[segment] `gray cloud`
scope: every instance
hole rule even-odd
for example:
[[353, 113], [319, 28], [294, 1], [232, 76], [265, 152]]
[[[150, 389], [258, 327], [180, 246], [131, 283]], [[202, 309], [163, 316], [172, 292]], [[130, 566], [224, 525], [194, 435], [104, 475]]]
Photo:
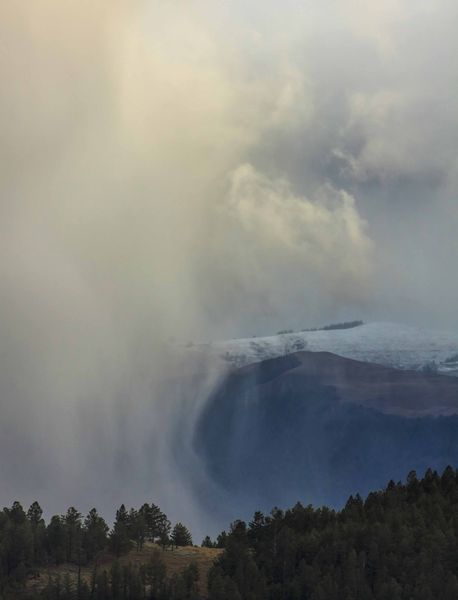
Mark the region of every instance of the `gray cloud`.
[[[458, 112], [454, 100], [458, 85], [452, 57], [456, 54], [456, 36], [452, 33], [458, 7], [450, 1], [411, 4], [400, 1], [372, 3], [336, 1], [313, 7], [310, 2], [290, 9], [289, 16], [295, 16], [294, 39], [289, 40], [292, 56], [308, 81], [310, 118], [291, 132], [268, 132], [266, 142], [258, 148], [252, 162], [261, 168], [286, 173], [298, 192], [309, 195], [326, 181], [354, 196], [358, 212], [369, 224], [368, 231], [376, 247], [374, 293], [366, 316], [426, 323], [430, 325], [457, 328], [455, 305], [458, 290], [455, 276], [457, 211], [456, 160]], [[307, 13], [307, 22], [301, 18], [301, 13]]]
[[[0, 102], [0, 230], [2, 298], [0, 310], [0, 384], [2, 419], [2, 502], [39, 497], [56, 512], [66, 503], [98, 504], [105, 509], [121, 501], [140, 502], [150, 495], [169, 504], [176, 517], [190, 509], [188, 482], [173, 467], [177, 453], [170, 443], [181, 426], [184, 445], [198, 407], [213, 379], [191, 394], [170, 379], [177, 367], [166, 350], [168, 338], [197, 339], [267, 332], [287, 326], [305, 326], [332, 319], [363, 316], [455, 323], [456, 205], [456, 78], [453, 71], [455, 6], [451, 2], [421, 3], [388, 2], [377, 8], [357, 2], [243, 4], [218, 7], [209, 2], [90, 2], [42, 0], [33, 3], [6, 1], [0, 7], [0, 71], [4, 84]], [[205, 478], [191, 458], [193, 479]], [[186, 424], [174, 417], [186, 414]]]

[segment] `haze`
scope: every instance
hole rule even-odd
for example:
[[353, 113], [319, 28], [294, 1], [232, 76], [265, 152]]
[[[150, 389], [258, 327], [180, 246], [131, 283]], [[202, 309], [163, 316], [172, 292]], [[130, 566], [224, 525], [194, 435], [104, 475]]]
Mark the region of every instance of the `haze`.
[[[0, 6], [0, 155], [0, 302], [1, 502], [41, 500], [51, 511], [62, 512], [69, 504], [111, 510], [120, 503], [165, 502], [173, 516], [199, 523], [199, 510], [175, 461], [177, 428], [186, 441], [196, 412], [216, 374], [211, 368], [202, 388], [192, 391], [168, 387], [177, 370], [167, 342], [268, 334], [279, 329], [311, 326], [341, 319], [391, 320], [456, 330], [458, 193], [456, 71], [458, 5], [450, 0], [363, 2], [359, 0], [215, 3], [203, 1], [87, 0], [3, 0]], [[211, 486], [194, 464], [193, 478]]]

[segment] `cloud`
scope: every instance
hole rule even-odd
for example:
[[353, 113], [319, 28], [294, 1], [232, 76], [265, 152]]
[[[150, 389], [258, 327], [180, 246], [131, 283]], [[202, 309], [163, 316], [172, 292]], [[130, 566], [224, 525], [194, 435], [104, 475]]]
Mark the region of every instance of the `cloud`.
[[195, 390], [186, 380], [177, 384], [175, 376], [191, 369], [170, 356], [166, 340], [213, 337], [241, 332], [256, 320], [266, 329], [300, 307], [300, 319], [312, 286], [314, 311], [320, 293], [330, 297], [339, 291], [337, 281], [357, 278], [355, 265], [333, 265], [333, 283], [319, 271], [331, 266], [333, 252], [347, 252], [356, 259], [367, 243], [352, 199], [336, 191], [333, 209], [293, 194], [286, 183], [243, 165], [269, 132], [290, 132], [311, 118], [308, 79], [284, 52], [276, 60], [270, 43], [251, 28], [231, 23], [241, 49], [235, 47], [221, 14], [208, 3], [103, 1], [94, 5], [88, 2], [42, 0], [34, 3], [4, 1], [0, 8], [0, 72], [6, 84], [0, 103], [1, 152], [0, 271], [2, 279], [0, 393], [2, 424], [0, 443], [3, 456], [9, 456], [0, 473], [3, 502], [40, 500], [50, 511], [63, 511], [66, 504], [79, 504], [83, 510], [96, 503], [105, 513], [121, 502], [140, 503], [149, 499], [165, 503], [174, 517], [200, 519], [190, 485], [205, 478], [186, 446], [197, 412], [218, 372], [211, 370]]
[[[295, 194], [287, 179], [272, 179], [256, 170], [253, 166], [246, 164], [238, 167], [231, 175], [226, 211], [229, 229], [233, 238], [231, 257], [237, 267], [237, 274], [245, 276], [248, 290], [255, 290], [259, 306], [269, 306], [277, 315], [285, 308], [290, 320], [319, 319], [327, 309], [330, 315], [346, 307], [363, 306], [370, 299], [372, 273], [372, 244], [367, 233], [367, 227], [357, 212], [354, 199], [344, 191], [325, 186], [317, 191], [313, 200]], [[237, 307], [242, 313], [244, 307]]]
[[[424, 319], [430, 312], [451, 320], [455, 303], [435, 298], [440, 279], [449, 300], [457, 296], [454, 269], [456, 249], [449, 233], [456, 220], [456, 110], [453, 102], [456, 5], [445, 0], [430, 8], [393, 1], [376, 11], [353, 2], [233, 4], [223, 6], [209, 2], [103, 0], [99, 2], [42, 0], [32, 2], [6, 0], [0, 4], [0, 74], [4, 83], [0, 101], [0, 274], [2, 278], [0, 393], [3, 427], [0, 442], [3, 454], [13, 457], [0, 474], [4, 502], [37, 494], [56, 511], [65, 503], [97, 504], [106, 509], [124, 492], [127, 501], [142, 501], [155, 488], [160, 502], [180, 498], [172, 509], [177, 515], [191, 503], [179, 486], [172, 440], [180, 424], [172, 414], [186, 414], [189, 428], [205, 394], [185, 387], [170, 393], [168, 382], [176, 367], [165, 348], [167, 339], [200, 339], [256, 333], [350, 317], [368, 316]], [[199, 479], [198, 464], [190, 471]]]

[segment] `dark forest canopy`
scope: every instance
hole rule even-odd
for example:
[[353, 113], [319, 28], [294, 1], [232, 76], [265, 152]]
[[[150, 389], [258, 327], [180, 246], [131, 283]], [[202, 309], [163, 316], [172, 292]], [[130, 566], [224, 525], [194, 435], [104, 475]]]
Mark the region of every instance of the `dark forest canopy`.
[[[207, 536], [201, 546], [225, 548], [210, 570], [208, 581], [208, 600], [434, 600], [456, 600], [458, 596], [458, 472], [448, 466], [441, 475], [429, 469], [421, 480], [412, 470], [404, 483], [390, 481], [384, 490], [370, 493], [364, 501], [358, 494], [349, 498], [341, 511], [298, 504], [286, 511], [276, 508], [267, 515], [257, 511], [250, 522], [237, 521], [214, 542]], [[139, 600], [145, 598], [156, 600], [197, 600], [201, 597], [198, 567], [191, 563], [178, 573], [168, 577], [160, 548], [193, 544], [188, 529], [180, 522], [172, 529], [166, 516], [157, 506], [145, 504], [138, 510], [120, 507], [111, 532], [95, 508], [84, 518], [73, 506], [63, 516], [55, 516], [45, 525], [40, 506], [35, 502], [26, 513], [16, 501], [11, 508], [4, 508], [0, 515], [0, 598], [42, 598], [46, 600]], [[38, 594], [25, 593], [26, 582], [48, 567], [73, 562], [78, 573], [81, 565], [95, 565], [91, 581], [69, 575], [68, 571], [49, 579]], [[140, 550], [146, 542], [154, 542], [159, 546], [144, 564], [121, 565], [115, 558], [133, 549]], [[97, 567], [98, 555], [108, 550], [115, 559], [103, 569]]]
[[457, 600], [458, 594], [458, 473], [448, 466], [441, 476], [429, 469], [420, 481], [414, 472], [410, 473], [405, 484], [390, 482], [384, 491], [370, 493], [365, 501], [358, 495], [350, 497], [344, 508], [338, 512], [325, 508], [297, 505], [285, 512], [276, 508], [267, 516], [258, 511], [249, 524], [239, 521], [232, 524], [224, 553], [209, 574], [210, 600], [430, 600]]

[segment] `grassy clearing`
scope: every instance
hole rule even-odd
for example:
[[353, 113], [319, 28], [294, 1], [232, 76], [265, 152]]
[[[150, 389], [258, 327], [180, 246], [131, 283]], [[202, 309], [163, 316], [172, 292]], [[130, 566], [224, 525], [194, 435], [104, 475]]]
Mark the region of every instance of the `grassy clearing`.
[[[133, 550], [117, 560], [122, 565], [132, 564], [139, 565], [148, 563], [154, 552], [159, 552], [161, 558], [166, 565], [168, 577], [181, 571], [191, 563], [196, 563], [199, 571], [199, 591], [204, 598], [207, 594], [207, 576], [209, 570], [222, 551], [219, 549], [190, 546], [164, 551], [156, 544], [146, 543], [140, 552]], [[38, 593], [46, 584], [49, 578], [60, 574], [62, 577], [68, 573], [75, 582], [78, 576], [78, 567], [73, 564], [63, 564], [42, 569], [38, 576], [29, 579], [27, 585], [27, 592], [35, 591]], [[116, 558], [112, 553], [106, 552], [98, 557], [97, 561], [81, 567], [81, 577], [90, 582], [95, 569], [100, 572], [104, 570], [109, 571]]]

